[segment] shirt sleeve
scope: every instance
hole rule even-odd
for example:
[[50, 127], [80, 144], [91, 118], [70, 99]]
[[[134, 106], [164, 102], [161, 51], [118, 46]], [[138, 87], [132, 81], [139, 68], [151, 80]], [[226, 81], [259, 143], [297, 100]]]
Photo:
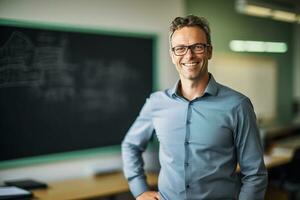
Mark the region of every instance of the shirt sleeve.
[[235, 143], [237, 152], [238, 164], [239, 162], [242, 177], [241, 180], [241, 187], [239, 195], [239, 199], [246, 200], [263, 200], [267, 186], [268, 179], [267, 175], [267, 171], [264, 163], [263, 156], [263, 150], [259, 134], [259, 130], [256, 121], [256, 117], [254, 112], [253, 107], [249, 99], [245, 98], [237, 108], [236, 131]]
[[142, 158], [142, 154], [145, 150], [149, 141], [151, 138], [154, 131], [151, 115], [151, 106], [150, 99], [147, 100], [139, 114], [139, 115], [127, 133], [123, 141], [121, 146], [122, 150], [123, 170], [124, 174], [128, 181], [130, 190], [135, 198], [144, 192], [149, 190], [146, 180], [144, 169], [144, 162]]

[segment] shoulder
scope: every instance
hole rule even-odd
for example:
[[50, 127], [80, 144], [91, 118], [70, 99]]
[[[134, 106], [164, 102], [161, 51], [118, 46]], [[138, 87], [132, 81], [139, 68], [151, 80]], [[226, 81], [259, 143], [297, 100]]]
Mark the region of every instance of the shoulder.
[[250, 105], [252, 106], [250, 99], [245, 95], [240, 92], [233, 89], [229, 87], [218, 83], [218, 97], [222, 98], [229, 106], [230, 104], [232, 108], [235, 108], [246, 105]]
[[167, 89], [165, 90], [157, 91], [150, 94], [151, 95], [147, 98], [146, 103], [147, 106], [151, 107], [151, 110], [156, 110], [156, 111], [167, 107], [171, 105], [174, 100], [174, 99], [172, 96], [172, 94], [171, 89]]
[[172, 98], [172, 94], [171, 89], [167, 89], [165, 90], [157, 91], [150, 94], [149, 100], [154, 101], [158, 100], [162, 101], [160, 100], [168, 99]]

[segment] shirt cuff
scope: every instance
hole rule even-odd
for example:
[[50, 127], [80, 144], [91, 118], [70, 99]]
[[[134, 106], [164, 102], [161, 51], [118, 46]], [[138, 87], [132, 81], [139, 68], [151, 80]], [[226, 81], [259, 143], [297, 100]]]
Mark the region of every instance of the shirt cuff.
[[129, 181], [129, 187], [132, 193], [135, 198], [137, 197], [146, 191], [150, 190], [149, 189], [148, 185], [147, 184], [145, 176], [139, 176], [137, 177], [136, 177]]

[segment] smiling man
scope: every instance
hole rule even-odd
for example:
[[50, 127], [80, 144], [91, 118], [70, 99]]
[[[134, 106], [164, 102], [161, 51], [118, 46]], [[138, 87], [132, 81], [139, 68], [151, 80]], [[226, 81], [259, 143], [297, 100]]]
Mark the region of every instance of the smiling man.
[[[212, 74], [208, 73], [208, 62], [212, 57], [212, 47], [208, 22], [205, 18], [190, 15], [186, 17], [178, 17], [173, 20], [170, 29], [170, 56], [178, 72], [180, 78], [173, 88], [151, 94], [142, 109], [138, 117], [129, 130], [122, 143], [122, 153], [125, 176], [128, 180], [131, 191], [137, 200], [191, 200], [214, 199], [231, 200], [235, 199], [246, 200], [263, 200], [267, 184], [267, 173], [263, 159], [263, 153], [254, 111], [251, 102], [246, 96], [216, 82]], [[159, 175], [158, 186], [159, 191], [149, 191], [144, 172], [142, 154], [146, 147], [148, 142], [155, 132], [159, 141], [159, 156], [161, 167]], [[236, 165], [239, 164], [241, 176], [236, 173]]]

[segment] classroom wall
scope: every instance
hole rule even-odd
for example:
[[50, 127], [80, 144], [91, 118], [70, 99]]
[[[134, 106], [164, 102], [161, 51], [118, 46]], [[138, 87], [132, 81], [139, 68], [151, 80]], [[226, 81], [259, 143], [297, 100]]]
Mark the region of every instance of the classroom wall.
[[[275, 61], [277, 65], [277, 82], [276, 101], [277, 119], [279, 123], [288, 123], [292, 118], [292, 104], [295, 93], [294, 88], [294, 84], [298, 84], [299, 82], [294, 81], [293, 72], [295, 71], [293, 58], [295, 45], [293, 40], [295, 32], [294, 31], [294, 25], [290, 23], [282, 22], [264, 18], [245, 15], [237, 13], [235, 9], [235, 0], [200, 0], [186, 0], [186, 12], [192, 14], [204, 16], [208, 19], [211, 25], [212, 33], [212, 41], [216, 58], [218, 54], [231, 54], [243, 56], [247, 55], [252, 56], [269, 58]], [[229, 48], [229, 42], [234, 39], [264, 41], [271, 41], [286, 42], [288, 46], [288, 50], [285, 54], [267, 53], [234, 53]], [[298, 91], [300, 86], [296, 86]], [[261, 88], [257, 87], [257, 91]]]
[[[291, 103], [294, 96], [300, 97], [300, 58], [296, 56], [300, 49], [300, 38], [295, 36], [300, 34], [299, 25], [294, 26], [290, 24], [266, 19], [247, 16], [236, 13], [234, 9], [234, 0], [229, 0], [225, 1], [221, 0], [166, 0], [162, 1], [158, 0], [91, 0], [87, 1], [75, 0], [54, 0], [50, 1], [30, 0], [0, 0], [0, 18], [9, 19], [16, 19], [49, 23], [56, 24], [63, 24], [82, 27], [100, 28], [98, 29], [131, 32], [152, 33], [158, 36], [158, 48], [156, 72], [155, 89], [162, 89], [172, 86], [177, 79], [177, 75], [169, 58], [168, 49], [168, 29], [170, 21], [176, 16], [180, 16], [186, 14], [193, 14], [206, 16], [209, 20], [211, 24], [214, 49], [215, 53], [231, 53], [228, 47], [228, 42], [232, 39], [236, 39], [275, 40], [287, 42], [290, 48], [287, 54], [282, 55], [268, 54], [266, 56], [276, 60], [279, 66], [277, 93], [277, 107], [280, 120], [287, 121], [291, 119]], [[11, 169], [0, 170], [0, 182], [9, 178], [15, 178], [30, 177], [46, 181], [64, 179], [77, 176], [90, 175], [97, 171], [103, 171], [121, 168], [121, 162], [120, 153], [107, 153], [94, 157], [55, 162], [50, 163]], [[150, 153], [145, 156], [150, 164], [153, 155]]]
[[[175, 17], [184, 13], [184, 5], [183, 0], [166, 0], [162, 1], [158, 0], [120, 0], [91, 0], [87, 1], [77, 0], [51, 0], [46, 1], [34, 0], [0, 0], [0, 19], [15, 19], [48, 23], [53, 24], [62, 24], [81, 27], [85, 27], [98, 28], [102, 30], [144, 33], [151, 33], [157, 35], [157, 55], [155, 81], [155, 89], [160, 89], [172, 86], [177, 79], [177, 74], [169, 58], [168, 47], [168, 29], [170, 21]], [[64, 179], [79, 176], [91, 175], [96, 171], [107, 171], [121, 168], [121, 162], [120, 153], [111, 153], [107, 152], [97, 156], [72, 160], [38, 164], [31, 166], [0, 170], [0, 182], [6, 179], [29, 177], [44, 181]], [[153, 162], [151, 152], [145, 155], [147, 161], [146, 166], [150, 169]]]

